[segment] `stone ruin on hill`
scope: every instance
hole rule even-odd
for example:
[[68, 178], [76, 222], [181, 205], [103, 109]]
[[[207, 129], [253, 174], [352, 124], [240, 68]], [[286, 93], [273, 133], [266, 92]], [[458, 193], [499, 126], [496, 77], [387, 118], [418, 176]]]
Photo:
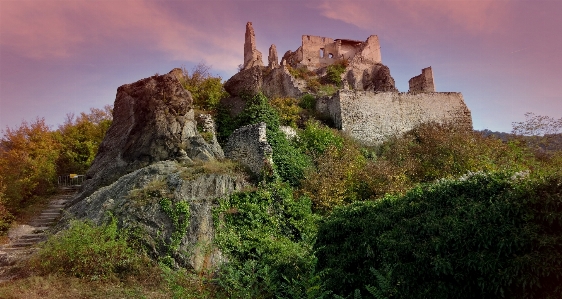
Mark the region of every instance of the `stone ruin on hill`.
[[256, 48], [255, 34], [251, 22], [247, 22], [244, 49], [244, 64], [239, 72], [225, 82], [225, 89], [232, 96], [221, 102], [236, 113], [244, 107], [245, 103], [240, 96], [246, 93], [254, 94], [260, 92], [270, 98], [283, 97], [292, 97], [297, 98], [307, 93], [312, 93], [304, 79], [296, 78], [291, 74], [290, 69], [304, 69], [321, 77], [326, 75], [328, 66], [345, 61], [345, 70], [341, 75], [343, 85], [334, 95], [320, 97], [316, 104], [317, 112], [328, 116], [338, 129], [342, 130], [366, 145], [376, 145], [388, 138], [407, 132], [419, 124], [428, 122], [449, 123], [472, 129], [471, 113], [464, 101], [462, 94], [457, 92], [436, 92], [432, 68], [424, 68], [421, 74], [409, 80], [409, 91], [405, 93], [397, 90], [389, 68], [382, 63], [380, 45], [377, 35], [371, 35], [365, 42], [346, 39], [336, 39], [307, 35], [302, 35], [302, 45], [295, 51], [286, 51], [279, 64], [275, 45], [270, 46], [267, 66], [263, 65], [261, 53]]

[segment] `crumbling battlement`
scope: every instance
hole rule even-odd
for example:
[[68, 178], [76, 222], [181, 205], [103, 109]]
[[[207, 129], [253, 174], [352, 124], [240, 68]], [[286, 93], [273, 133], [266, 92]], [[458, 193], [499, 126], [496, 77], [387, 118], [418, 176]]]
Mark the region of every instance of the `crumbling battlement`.
[[423, 123], [433, 122], [440, 123], [452, 123], [458, 126], [472, 129], [472, 123], [471, 114], [464, 101], [461, 93], [453, 92], [423, 93], [374, 92], [364, 91], [339, 90], [337, 94], [330, 98], [326, 98], [317, 102], [317, 111], [329, 115], [333, 120], [337, 128], [345, 132], [366, 145], [378, 145], [389, 137], [404, 133]]
[[352, 61], [357, 57], [360, 61], [364, 63], [368, 62], [374, 64], [381, 63], [381, 55], [378, 37], [375, 35], [370, 36], [365, 42], [346, 39], [334, 39], [326, 37], [322, 37], [309, 35], [302, 35], [302, 46], [298, 48], [295, 52], [289, 51], [284, 55], [281, 64], [290, 66], [296, 68], [304, 66], [313, 71], [335, 63], [339, 60], [345, 60]]
[[409, 92], [435, 92], [435, 88], [433, 74], [431, 66], [426, 68], [422, 69], [422, 73], [419, 75], [414, 77], [409, 80]]

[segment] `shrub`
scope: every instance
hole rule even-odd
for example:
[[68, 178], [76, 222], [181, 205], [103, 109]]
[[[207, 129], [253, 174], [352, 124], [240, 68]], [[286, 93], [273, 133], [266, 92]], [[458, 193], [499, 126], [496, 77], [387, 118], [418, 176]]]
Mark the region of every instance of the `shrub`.
[[340, 133], [323, 125], [319, 121], [311, 120], [305, 124], [304, 130], [300, 131], [298, 135], [299, 137], [299, 145], [305, 153], [315, 159], [325, 152], [329, 147], [334, 146], [337, 150], [341, 150], [344, 144], [344, 140]]
[[299, 99], [299, 103], [298, 104], [301, 108], [309, 110], [314, 110], [316, 105], [316, 97], [310, 94], [305, 94]]
[[300, 119], [300, 114], [302, 113], [302, 109], [299, 104], [298, 100], [294, 98], [276, 98], [272, 100], [271, 99], [270, 103], [276, 110], [279, 116], [280, 124], [286, 126], [290, 126], [296, 128], [298, 123]]
[[72, 220], [68, 229], [50, 238], [31, 261], [31, 265], [42, 274], [59, 273], [92, 280], [109, 279], [121, 274], [134, 273], [144, 260], [127, 244], [126, 235], [118, 231], [116, 222], [113, 218], [110, 223], [100, 226], [96, 226], [89, 222]]
[[315, 219], [310, 210], [310, 201], [305, 198], [293, 199], [291, 188], [283, 183], [260, 184], [257, 190], [233, 194], [219, 201], [220, 207], [214, 211], [215, 226], [217, 230], [216, 241], [222, 251], [228, 258], [228, 262], [221, 267], [217, 282], [228, 294], [229, 298], [298, 298], [307, 293], [307, 289], [312, 278], [315, 259], [311, 250], [315, 235]]
[[344, 72], [346, 68], [348, 65], [348, 61], [346, 60], [338, 60], [338, 61], [331, 65], [327, 66], [327, 73], [324, 79], [325, 79], [325, 83], [329, 84], [333, 84], [338, 87], [342, 87], [342, 80], [341, 76]]
[[200, 63], [192, 69], [191, 74], [185, 69], [183, 69], [184, 75], [180, 82], [184, 88], [190, 91], [195, 106], [201, 109], [210, 110], [216, 110], [221, 99], [227, 97], [228, 93], [223, 89], [222, 80], [220, 76], [213, 77], [209, 72], [210, 67], [202, 63]]
[[559, 298], [562, 294], [562, 237], [560, 233], [562, 226], [562, 179], [561, 175], [544, 178], [528, 178], [525, 173], [512, 174], [508, 173], [486, 174], [478, 173], [465, 176], [458, 180], [444, 180], [438, 183], [418, 186], [402, 197], [388, 196], [378, 202], [360, 202], [336, 210], [320, 224], [316, 246], [318, 262], [317, 270], [323, 273], [326, 289], [345, 296], [358, 292], [385, 297], [402, 298]]

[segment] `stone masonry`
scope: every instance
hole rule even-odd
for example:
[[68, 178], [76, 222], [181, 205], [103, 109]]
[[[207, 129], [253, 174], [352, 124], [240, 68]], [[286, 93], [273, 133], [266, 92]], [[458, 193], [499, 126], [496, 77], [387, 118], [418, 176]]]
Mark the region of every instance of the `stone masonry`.
[[232, 133], [224, 147], [225, 157], [232, 160], [237, 161], [249, 168], [252, 173], [259, 175], [265, 170], [273, 164], [272, 156], [273, 150], [267, 141], [266, 132], [266, 124], [262, 122], [261, 123], [244, 126], [236, 130]]
[[426, 68], [422, 69], [422, 73], [419, 75], [414, 77], [409, 80], [409, 92], [435, 92], [435, 87], [432, 69], [430, 66]]
[[339, 90], [335, 96], [317, 102], [317, 109], [321, 112], [330, 116], [334, 121], [337, 128], [347, 133], [354, 138], [367, 145], [378, 145], [391, 136], [402, 134], [412, 129], [417, 125], [428, 122], [445, 123], [452, 123], [458, 126], [472, 129], [471, 113], [465, 104], [461, 93], [454, 92], [426, 93], [371, 92], [366, 91]]
[[278, 57], [276, 47], [274, 44], [272, 44], [269, 49], [268, 62], [268, 67], [273, 69], [279, 66]]
[[243, 70], [245, 70], [255, 66], [263, 66], [262, 53], [256, 49], [255, 33], [251, 22], [248, 22], [246, 25], [245, 39], [244, 48], [244, 61]]
[[290, 68], [296, 69], [305, 68], [320, 77], [326, 75], [328, 66], [339, 63], [346, 66], [341, 76], [343, 87], [335, 95], [317, 99], [316, 111], [331, 118], [336, 126], [364, 144], [377, 145], [389, 137], [401, 134], [420, 124], [428, 122], [445, 123], [452, 123], [462, 127], [472, 128], [471, 114], [465, 103], [461, 93], [453, 92], [436, 92], [432, 68], [423, 68], [421, 74], [409, 80], [409, 93], [401, 93], [397, 90], [389, 68], [382, 63], [379, 39], [376, 35], [372, 35], [365, 41], [332, 38], [307, 35], [302, 35], [302, 45], [295, 51], [287, 51], [278, 67], [274, 66], [276, 62], [276, 48], [272, 45], [269, 52], [268, 67], [253, 67], [246, 62], [257, 57], [256, 50], [246, 47], [249, 42], [255, 47], [255, 37], [250, 23], [248, 23], [246, 32], [245, 57], [245, 68], [228, 80], [224, 85], [226, 90], [232, 97], [228, 101], [235, 102], [243, 92], [253, 93], [262, 92], [270, 98], [281, 97], [293, 97], [297, 98], [310, 91], [305, 80], [293, 77], [289, 72]]

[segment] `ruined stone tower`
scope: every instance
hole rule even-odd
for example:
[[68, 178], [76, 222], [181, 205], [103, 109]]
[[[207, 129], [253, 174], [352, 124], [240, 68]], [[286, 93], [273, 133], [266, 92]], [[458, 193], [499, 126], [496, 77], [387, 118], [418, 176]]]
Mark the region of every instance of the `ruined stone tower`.
[[432, 69], [430, 66], [426, 68], [422, 69], [422, 73], [419, 75], [414, 77], [409, 80], [409, 92], [436, 92], [435, 87]]
[[277, 51], [276, 46], [273, 44], [272, 44], [269, 49], [268, 62], [268, 67], [271, 68], [275, 68], [279, 66]]
[[246, 24], [245, 40], [244, 47], [244, 65], [242, 69], [245, 70], [250, 68], [254, 66], [263, 66], [262, 53], [256, 49], [255, 35], [253, 27], [251, 21]]

